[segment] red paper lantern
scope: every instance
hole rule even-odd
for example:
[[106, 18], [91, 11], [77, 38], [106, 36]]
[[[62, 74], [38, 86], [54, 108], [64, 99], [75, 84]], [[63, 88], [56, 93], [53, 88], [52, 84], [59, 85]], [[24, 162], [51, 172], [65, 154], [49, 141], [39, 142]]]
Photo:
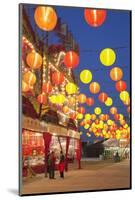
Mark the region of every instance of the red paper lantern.
[[94, 103], [94, 99], [90, 97], [86, 99], [86, 103], [88, 106], [92, 106]]
[[58, 85], [60, 85], [64, 80], [64, 74], [61, 72], [54, 72], [52, 75], [52, 80], [53, 84]]
[[116, 82], [115, 86], [117, 91], [120, 92], [126, 90], [127, 86], [125, 81], [119, 80], [121, 81]]
[[84, 11], [84, 15], [85, 19], [88, 24], [89, 25], [94, 27], [98, 27], [102, 25], [104, 22], [106, 18], [106, 12], [107, 11], [103, 10], [98, 9], [100, 10], [92, 9], [85, 9]]
[[77, 67], [77, 66], [79, 63], [79, 56], [77, 55], [78, 54], [73, 51], [68, 51], [70, 52], [67, 52], [64, 58], [64, 63], [67, 68], [73, 68]]
[[78, 110], [79, 113], [84, 114], [85, 112], [85, 108], [83, 107], [79, 107]]
[[115, 114], [114, 117], [114, 118], [116, 121], [119, 120], [120, 117], [119, 114]]
[[37, 101], [41, 104], [45, 104], [43, 105], [47, 104], [47, 98], [45, 94], [40, 94], [39, 96], [38, 94]]
[[50, 82], [46, 82], [48, 83], [44, 83], [42, 87], [42, 92], [49, 93], [51, 93], [52, 89], [52, 86]]
[[98, 97], [99, 101], [103, 103], [107, 100], [108, 96], [106, 93], [102, 92], [103, 93], [100, 93]]

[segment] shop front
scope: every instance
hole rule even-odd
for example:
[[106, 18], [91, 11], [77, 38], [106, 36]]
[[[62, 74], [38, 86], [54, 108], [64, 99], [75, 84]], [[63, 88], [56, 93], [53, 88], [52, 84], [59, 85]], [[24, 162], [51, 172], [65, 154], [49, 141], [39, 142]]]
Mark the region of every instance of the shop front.
[[33, 119], [29, 117], [23, 117], [22, 141], [22, 148], [23, 172], [23, 176], [27, 176], [27, 169], [29, 165], [34, 172], [35, 173], [45, 173], [47, 168], [47, 157], [48, 153], [53, 151], [55, 152], [56, 162], [56, 170], [58, 169], [58, 165], [61, 151], [64, 153], [65, 157], [65, 170], [68, 171], [68, 165], [77, 161], [78, 165], [77, 169], [78, 168], [80, 168], [81, 152], [81, 145], [80, 136], [78, 132], [77, 131], [60, 126], [49, 123], [42, 122], [36, 119]]

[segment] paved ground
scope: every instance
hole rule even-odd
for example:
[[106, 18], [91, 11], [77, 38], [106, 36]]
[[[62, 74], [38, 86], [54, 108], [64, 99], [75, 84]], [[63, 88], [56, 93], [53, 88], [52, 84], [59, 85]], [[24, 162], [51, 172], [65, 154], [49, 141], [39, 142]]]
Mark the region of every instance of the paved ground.
[[129, 162], [130, 161], [126, 160], [119, 163], [114, 163], [111, 161], [91, 161], [87, 162], [87, 161], [82, 163], [82, 169], [79, 170], [75, 169], [75, 166], [70, 166], [71, 169], [66, 173], [65, 174], [65, 178], [64, 180], [60, 180], [58, 172], [56, 172], [56, 179], [54, 180], [50, 180], [47, 178], [45, 178], [43, 174], [37, 176], [33, 178], [25, 179], [23, 181], [22, 193], [24, 194], [35, 193], [41, 193], [58, 192], [88, 190], [95, 190], [123, 188], [129, 188], [130, 186], [130, 167]]

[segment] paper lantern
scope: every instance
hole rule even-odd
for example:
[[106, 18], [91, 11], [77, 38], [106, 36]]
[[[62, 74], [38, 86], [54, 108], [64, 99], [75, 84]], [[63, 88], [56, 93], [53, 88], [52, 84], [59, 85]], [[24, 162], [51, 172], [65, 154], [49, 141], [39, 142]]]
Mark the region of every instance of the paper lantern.
[[84, 107], [79, 107], [77, 111], [82, 114], [84, 114], [86, 112]]
[[117, 91], [120, 92], [126, 90], [127, 86], [125, 81], [119, 80], [121, 81], [116, 82], [115, 86]]
[[123, 72], [120, 68], [116, 67], [115, 67], [113, 68], [112, 68], [110, 72], [110, 76], [113, 81], [117, 81], [121, 80], [123, 76]]
[[85, 113], [85, 118], [86, 120], [90, 120], [91, 119], [91, 115], [87, 113], [86, 115]]
[[89, 87], [91, 93], [96, 94], [100, 91], [100, 87], [99, 83], [96, 82], [92, 82]]
[[83, 114], [79, 113], [77, 115], [77, 119], [80, 120], [83, 118]]
[[82, 104], [86, 102], [86, 96], [84, 94], [80, 94], [78, 97], [79, 104], [80, 103]]
[[125, 101], [123, 101], [124, 104], [128, 106], [129, 104], [130, 106], [130, 97]]
[[66, 86], [66, 91], [69, 95], [74, 94], [76, 93], [77, 89], [76, 85], [73, 83], [69, 82]]
[[105, 102], [106, 107], [107, 106], [111, 106], [113, 103], [112, 97], [111, 99], [109, 96]]
[[120, 124], [123, 125], [127, 124], [126, 123], [126, 122], [123, 118], [121, 121], [120, 119]]
[[75, 120], [76, 118], [76, 113], [74, 111], [73, 113], [69, 113], [71, 114], [69, 115], [71, 119]]
[[79, 56], [77, 55], [78, 54], [73, 51], [68, 51], [70, 52], [67, 52], [64, 58], [64, 63], [67, 68], [74, 68], [78, 66], [79, 62]]
[[23, 76], [24, 83], [25, 81], [28, 85], [33, 86], [36, 82], [36, 77], [34, 73], [30, 71], [26, 72]]
[[110, 113], [113, 115], [117, 113], [117, 108], [115, 107], [111, 107], [110, 109]]
[[107, 123], [110, 127], [113, 123], [112, 120], [108, 119], [110, 120], [107, 120]]
[[114, 117], [114, 118], [116, 121], [119, 120], [119, 114], [115, 114]]
[[104, 117], [104, 121], [107, 121], [109, 119], [109, 115], [107, 114], [105, 114]]
[[38, 95], [37, 99], [38, 103], [43, 104], [45, 104], [43, 105], [47, 104], [47, 96], [45, 94], [42, 94]]
[[32, 52], [28, 54], [26, 58], [27, 65], [31, 68], [34, 69], [39, 69], [41, 67], [42, 63], [42, 58], [40, 54], [36, 52]]
[[100, 114], [99, 119], [104, 121], [104, 114]]
[[69, 110], [68, 106], [64, 106], [63, 108], [63, 112], [66, 113], [70, 112], [69, 111]]
[[86, 103], [88, 106], [92, 106], [94, 103], [94, 99], [90, 97], [86, 99]]
[[104, 22], [106, 18], [106, 10], [96, 9], [84, 9], [84, 17], [88, 25], [92, 26], [93, 27], [97, 27], [101, 26]]
[[124, 118], [125, 117], [121, 114], [119, 114], [119, 120], [123, 120]]
[[54, 72], [52, 75], [52, 83], [56, 85], [59, 85], [63, 83], [64, 79], [64, 74], [61, 72]]
[[80, 124], [80, 126], [84, 126], [85, 125], [84, 121], [81, 121]]
[[70, 97], [68, 100], [68, 103], [71, 107], [74, 103], [75, 104], [76, 101], [74, 97]]
[[96, 115], [94, 114], [91, 115], [91, 120], [95, 121], [94, 120], [96, 119]]
[[42, 88], [42, 92], [47, 93], [48, 93], [48, 94], [52, 92], [52, 86], [50, 82], [45, 82], [47, 83], [43, 83]]
[[51, 95], [49, 98], [50, 102], [54, 104], [56, 103], [56, 95]]
[[120, 94], [120, 99], [125, 102], [126, 101], [127, 101], [129, 97], [129, 93], [126, 91], [122, 91]]
[[107, 100], [108, 96], [106, 93], [102, 92], [103, 93], [100, 93], [98, 97], [99, 101], [103, 103]]
[[22, 92], [28, 92], [30, 90], [29, 85], [22, 80]]
[[35, 21], [39, 28], [45, 31], [52, 31], [55, 27], [57, 23], [57, 16], [55, 11], [52, 7], [46, 6], [38, 6], [35, 11], [34, 16]]
[[90, 125], [88, 124], [87, 123], [84, 127], [84, 129], [89, 129]]
[[91, 71], [87, 70], [83, 70], [80, 74], [80, 79], [82, 82], [82, 83], [86, 84], [90, 83], [92, 79], [92, 75]]
[[114, 64], [116, 59], [116, 55], [113, 49], [109, 48], [105, 48], [107, 49], [103, 49], [100, 54], [100, 60], [102, 64], [106, 66], [110, 66]]
[[127, 107], [127, 112], [130, 113], [130, 106]]
[[56, 97], [56, 103], [59, 104], [63, 104], [64, 103], [66, 99], [64, 95], [62, 94], [58, 94]]
[[94, 110], [94, 111], [96, 115], [100, 115], [101, 113], [102, 112], [100, 107], [96, 107]]

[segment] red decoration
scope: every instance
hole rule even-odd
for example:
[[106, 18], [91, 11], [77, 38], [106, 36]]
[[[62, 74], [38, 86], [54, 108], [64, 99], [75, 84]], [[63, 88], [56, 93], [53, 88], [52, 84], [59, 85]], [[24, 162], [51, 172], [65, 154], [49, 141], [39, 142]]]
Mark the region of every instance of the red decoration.
[[52, 87], [51, 83], [47, 82], [48, 83], [44, 83], [42, 87], [42, 92], [49, 93], [51, 93], [52, 89]]
[[64, 74], [61, 72], [54, 72], [52, 75], [52, 80], [53, 84], [58, 85], [60, 85], [64, 80]]
[[47, 104], [47, 98], [45, 94], [40, 94], [39, 96], [38, 94], [37, 101], [41, 104], [45, 104], [43, 105]]
[[76, 113], [71, 113], [70, 116], [70, 118], [74, 120], [75, 118], [76, 120]]
[[94, 99], [90, 97], [86, 99], [86, 103], [88, 106], [92, 106], [94, 103]]
[[71, 51], [67, 52], [64, 58], [64, 63], [67, 68], [73, 68], [77, 67], [77, 66], [79, 63], [79, 56], [75, 53], [76, 52]]
[[79, 113], [84, 114], [85, 112], [85, 108], [83, 107], [79, 107], [78, 110]]
[[125, 81], [119, 80], [121, 81], [116, 82], [115, 86], [117, 91], [120, 92], [126, 90], [127, 86]]
[[106, 18], [106, 12], [107, 11], [103, 10], [98, 9], [100, 10], [92, 9], [85, 9], [84, 11], [84, 15], [85, 19], [88, 24], [89, 25], [95, 27], [101, 26], [104, 22]]
[[99, 101], [103, 103], [107, 100], [108, 96], [106, 93], [102, 92], [103, 93], [100, 93], [98, 97]]
[[119, 120], [120, 117], [119, 114], [115, 114], [114, 117], [114, 118], [116, 121]]

